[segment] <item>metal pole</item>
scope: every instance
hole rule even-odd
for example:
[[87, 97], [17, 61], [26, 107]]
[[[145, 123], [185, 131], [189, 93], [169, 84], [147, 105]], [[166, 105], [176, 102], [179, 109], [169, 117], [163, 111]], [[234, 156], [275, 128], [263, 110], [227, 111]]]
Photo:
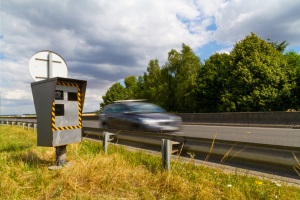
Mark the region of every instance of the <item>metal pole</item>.
[[103, 145], [103, 149], [106, 155], [108, 150], [108, 145], [109, 141], [112, 141], [112, 139], [110, 139], [110, 136], [115, 135], [115, 134], [107, 132], [103, 132], [103, 138], [102, 136]]
[[108, 144], [107, 134], [108, 136], [107, 132], [103, 132], [103, 136], [102, 140], [103, 144], [103, 149], [105, 153], [106, 155], [107, 153], [107, 144], [108, 146], [107, 142]]
[[170, 140], [166, 139], [162, 139], [162, 149], [161, 147], [162, 155], [162, 168], [168, 171], [170, 171], [170, 159], [171, 155], [170, 148], [171, 150], [170, 145]]
[[47, 75], [47, 79], [50, 79], [52, 76], [52, 52], [49, 52], [48, 57], [48, 68]]
[[62, 166], [66, 164], [67, 163], [66, 158], [66, 146], [68, 145], [63, 145], [65, 146], [59, 146], [55, 147], [56, 149], [56, 165], [58, 166]]

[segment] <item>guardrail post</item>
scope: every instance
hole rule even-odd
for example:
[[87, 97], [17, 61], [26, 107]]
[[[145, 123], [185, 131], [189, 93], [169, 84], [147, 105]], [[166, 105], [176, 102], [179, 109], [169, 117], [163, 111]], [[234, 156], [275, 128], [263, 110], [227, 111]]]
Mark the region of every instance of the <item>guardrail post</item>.
[[26, 123], [24, 121], [23, 126], [23, 130], [25, 127]]
[[181, 143], [173, 141], [166, 139], [162, 139], [162, 145], [161, 149], [162, 155], [162, 168], [168, 171], [170, 171], [170, 164], [171, 154], [178, 152], [178, 150], [173, 150], [173, 145], [177, 145]]
[[31, 125], [31, 123], [28, 123], [27, 128], [28, 128], [28, 132]]
[[11, 122], [12, 126], [15, 125], [15, 122]]
[[37, 128], [37, 124], [35, 122], [34, 124], [34, 134], [36, 132]]
[[162, 155], [162, 168], [168, 171], [170, 171], [170, 155], [171, 157], [170, 148], [170, 140], [166, 139], [162, 139], [162, 145], [161, 149]]
[[114, 136], [115, 134], [107, 132], [103, 132], [103, 139], [102, 137], [103, 143], [103, 149], [105, 153], [106, 154], [107, 154], [108, 144], [108, 142], [112, 141], [114, 139], [110, 138], [110, 136]]

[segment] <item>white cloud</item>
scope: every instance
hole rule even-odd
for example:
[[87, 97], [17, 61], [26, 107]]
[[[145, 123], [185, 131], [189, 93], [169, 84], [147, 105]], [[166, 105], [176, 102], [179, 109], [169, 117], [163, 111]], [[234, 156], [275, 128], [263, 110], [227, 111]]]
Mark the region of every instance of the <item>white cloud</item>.
[[219, 42], [227, 42], [231, 44], [236, 42], [253, 32], [264, 39], [271, 39], [275, 41], [286, 41], [292, 45], [300, 45], [300, 39], [298, 36], [300, 32], [299, 26], [294, 26], [300, 24], [300, 13], [298, 10], [300, 6], [300, 2], [296, 0], [285, 1], [279, 0], [269, 0], [261, 1], [257, 0], [249, 1], [242, 1], [235, 0], [227, 2], [219, 8], [216, 14], [216, 23], [218, 28], [215, 34], [215, 39]]
[[[287, 2], [276, 0], [256, 1], [216, 0], [207, 1], [201, 0], [178, 0], [170, 1], [164, 0], [158, 1], [142, 0], [138, 1], [128, 0], [124, 1], [92, 0], [88, 2], [76, 0], [71, 1], [65, 0], [58, 2], [50, 0], [39, 1], [35, 0], [20, 1], [16, 0], [2, 1], [1, 16], [0, 54], [1, 80], [0, 84], [2, 101], [0, 114], [18, 111], [15, 107], [22, 108], [20, 112], [30, 113], [34, 112], [30, 86], [33, 81], [28, 72], [28, 61], [37, 52], [43, 50], [51, 50], [61, 55], [68, 64], [69, 77], [88, 81], [88, 87], [86, 92], [85, 111], [97, 110], [102, 96], [113, 83], [130, 75], [143, 75], [150, 59], [159, 59], [161, 66], [167, 61], [167, 53], [172, 49], [180, 50], [182, 42], [196, 50], [209, 42], [231, 45], [253, 32], [264, 38], [268, 38], [278, 41], [286, 41], [291, 45], [299, 45], [300, 25], [298, 8], [300, 7], [298, 1], [291, 1]], [[219, 48], [214, 52], [220, 52]]]
[[216, 52], [219, 53], [222, 54], [220, 53], [230, 54], [230, 53], [232, 50], [231, 46], [230, 48], [220, 49], [222, 50], [220, 50]]
[[5, 90], [2, 94], [3, 97], [7, 100], [24, 100], [33, 98], [29, 95], [28, 91], [19, 89], [16, 89], [12, 90]]

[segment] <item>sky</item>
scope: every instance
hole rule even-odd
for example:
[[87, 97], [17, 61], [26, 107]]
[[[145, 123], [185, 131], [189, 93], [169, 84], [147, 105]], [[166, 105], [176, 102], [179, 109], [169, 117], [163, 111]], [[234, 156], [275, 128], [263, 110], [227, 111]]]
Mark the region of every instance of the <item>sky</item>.
[[68, 70], [68, 78], [88, 81], [83, 112], [92, 112], [98, 110], [103, 96], [112, 84], [132, 75], [139, 76], [146, 72], [149, 61], [153, 59], [158, 59], [161, 67], [167, 62], [168, 52], [172, 49], [180, 51], [183, 43], [191, 47], [197, 56], [203, 61], [209, 58], [213, 53], [230, 52], [235, 44], [253, 32], [259, 37], [265, 40], [269, 39], [280, 42], [285, 41], [289, 44], [285, 50], [300, 53], [300, 0], [294, 0], [243, 0], [156, 0], [71, 0], [62, 0], [58, 1], [50, 0], [1, 0], [0, 31], [0, 115], [25, 114], [31, 114], [35, 112], [30, 83], [35, 82], [29, 73], [29, 61], [34, 54], [43, 50], [50, 50], [60, 55], [66, 62]]

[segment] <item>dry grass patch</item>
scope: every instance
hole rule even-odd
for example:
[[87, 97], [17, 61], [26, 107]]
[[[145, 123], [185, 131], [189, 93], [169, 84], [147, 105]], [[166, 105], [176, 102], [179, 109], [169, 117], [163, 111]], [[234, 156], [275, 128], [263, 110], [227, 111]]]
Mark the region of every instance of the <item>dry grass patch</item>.
[[51, 171], [47, 168], [55, 163], [55, 149], [46, 147], [36, 147], [36, 133], [16, 127], [0, 126], [0, 199], [210, 199], [300, 199], [300, 192], [298, 188], [261, 180], [246, 176], [225, 174], [218, 170], [201, 166], [196, 166], [192, 163], [185, 164], [179, 160], [172, 162], [171, 173], [161, 171], [161, 157], [157, 155], [150, 155], [142, 151], [134, 152], [127, 151], [124, 147], [110, 145], [108, 155], [103, 154], [101, 143], [85, 140], [80, 143], [67, 146], [67, 160], [72, 162], [71, 166], [55, 171]]

